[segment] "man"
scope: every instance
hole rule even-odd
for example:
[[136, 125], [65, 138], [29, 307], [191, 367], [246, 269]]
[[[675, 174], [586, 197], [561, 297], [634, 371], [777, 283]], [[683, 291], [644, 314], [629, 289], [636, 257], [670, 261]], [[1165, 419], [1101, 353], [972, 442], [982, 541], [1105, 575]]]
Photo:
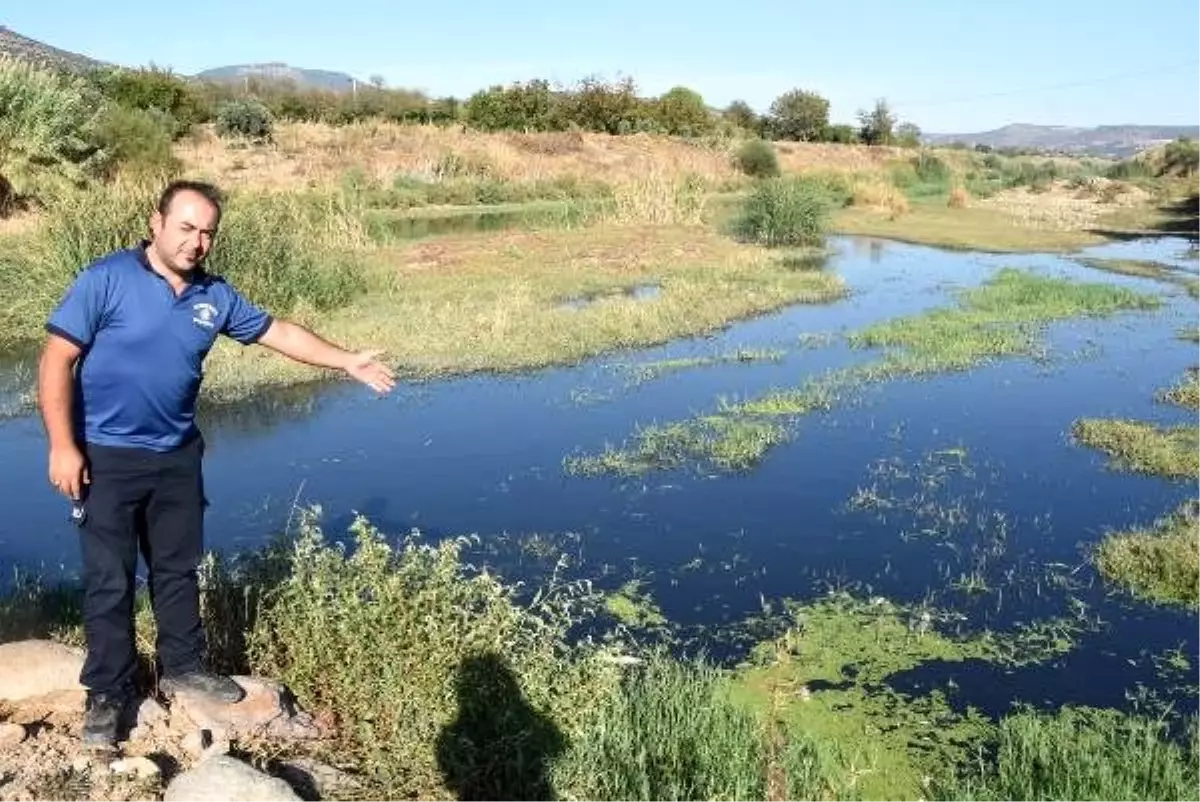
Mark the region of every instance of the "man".
[[199, 612], [197, 569], [203, 552], [203, 440], [194, 419], [202, 363], [219, 333], [246, 345], [257, 342], [299, 362], [341, 370], [380, 393], [394, 388], [394, 374], [375, 359], [379, 352], [349, 353], [293, 323], [275, 319], [202, 267], [217, 233], [222, 201], [215, 186], [182, 180], [166, 186], [150, 219], [151, 239], [96, 260], [79, 274], [47, 321], [48, 335], [39, 365], [38, 396], [49, 443], [49, 481], [72, 501], [79, 518], [85, 595], [83, 609], [88, 653], [79, 679], [88, 690], [82, 741], [90, 747], [115, 747], [118, 727], [132, 695], [136, 661], [133, 620], [134, 580], [139, 544], [148, 568], [150, 596], [158, 627], [157, 652], [167, 693], [188, 692], [231, 703], [242, 699], [243, 690], [229, 678], [208, 673], [202, 666], [205, 639]]

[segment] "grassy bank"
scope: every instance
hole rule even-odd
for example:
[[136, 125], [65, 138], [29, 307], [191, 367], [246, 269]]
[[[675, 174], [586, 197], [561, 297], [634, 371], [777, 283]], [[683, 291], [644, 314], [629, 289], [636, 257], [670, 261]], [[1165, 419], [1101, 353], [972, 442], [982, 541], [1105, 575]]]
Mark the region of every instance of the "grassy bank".
[[852, 347], [885, 350], [879, 359], [808, 380], [796, 388], [782, 389], [736, 403], [722, 402], [715, 412], [684, 421], [649, 425], [638, 430], [624, 446], [609, 446], [598, 454], [569, 456], [565, 462], [566, 470], [581, 474], [635, 474], [694, 465], [721, 470], [741, 470], [755, 465], [771, 447], [789, 438], [788, 420], [815, 411], [828, 410], [865, 382], [967, 369], [997, 358], [1035, 355], [1040, 347], [1040, 333], [1045, 324], [1082, 316], [1107, 316], [1126, 311], [1153, 309], [1161, 303], [1157, 298], [1110, 285], [1073, 282], [1012, 269], [1003, 269], [981, 286], [961, 292], [956, 306], [876, 324], [849, 336]]
[[[552, 581], [535, 594], [463, 565], [464, 539], [426, 544], [418, 535], [389, 539], [360, 518], [350, 529], [350, 552], [325, 539], [314, 510], [301, 514], [296, 537], [230, 561], [206, 558], [201, 575], [211, 663], [216, 669], [278, 676], [329, 729], [327, 740], [284, 750], [263, 741], [233, 744], [269, 770], [285, 759], [308, 755], [342, 768], [353, 781], [354, 798], [671, 799], [928, 798], [940, 788], [1009, 787], [1019, 769], [989, 747], [1028, 725], [1020, 718], [995, 724], [973, 711], [954, 712], [941, 693], [904, 695], [888, 688], [887, 678], [932, 661], [986, 660], [1010, 667], [1037, 664], [1070, 648], [1070, 641], [1042, 638], [1036, 627], [965, 637], [944, 633], [942, 611], [836, 594], [804, 604], [789, 604], [784, 634], [755, 648], [744, 668], [733, 670], [653, 652], [631, 652], [618, 639], [570, 640], [571, 628], [591, 621], [603, 600], [585, 584]], [[1172, 798], [1196, 767], [1168, 733], [1117, 712], [1086, 721], [1067, 711], [1040, 722], [1049, 727], [1071, 727], [1086, 748], [1068, 753], [1088, 761], [1087, 769], [1050, 763], [1051, 772], [1026, 776], [1028, 798], [1059, 798], [1083, 786], [1121, 798]], [[42, 635], [79, 642], [78, 590], [27, 586], [0, 600], [0, 638]], [[33, 740], [9, 754], [25, 787], [68, 779], [85, 798], [94, 779], [44, 758], [24, 760]], [[1124, 755], [1099, 746], [1114, 734], [1140, 732], [1139, 754], [1155, 754], [1154, 771], [1129, 770]], [[137, 616], [140, 645], [154, 643], [153, 625], [143, 598]], [[137, 790], [155, 799], [163, 789], [152, 784]], [[171, 754], [185, 769], [194, 758]], [[1083, 775], [1096, 785], [1068, 784]]]

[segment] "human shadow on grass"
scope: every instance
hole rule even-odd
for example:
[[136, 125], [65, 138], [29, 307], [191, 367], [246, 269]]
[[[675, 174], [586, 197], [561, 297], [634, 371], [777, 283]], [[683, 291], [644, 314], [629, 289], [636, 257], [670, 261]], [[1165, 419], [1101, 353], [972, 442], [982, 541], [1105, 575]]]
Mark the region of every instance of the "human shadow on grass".
[[550, 719], [532, 707], [524, 697], [514, 673], [502, 657], [494, 653], [466, 657], [459, 666], [456, 679], [458, 714], [440, 733], [437, 740], [437, 760], [446, 785], [461, 799], [549, 800], [555, 798], [549, 772], [555, 758], [567, 748], [566, 738]]

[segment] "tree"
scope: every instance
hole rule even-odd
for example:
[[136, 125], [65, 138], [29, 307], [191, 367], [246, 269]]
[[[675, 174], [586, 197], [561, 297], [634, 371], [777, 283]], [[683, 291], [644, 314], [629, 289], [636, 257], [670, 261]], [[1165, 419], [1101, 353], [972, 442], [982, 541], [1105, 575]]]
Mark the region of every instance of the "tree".
[[711, 118], [701, 95], [687, 87], [677, 86], [662, 95], [657, 101], [657, 115], [660, 123], [669, 134], [684, 135], [696, 135], [706, 132], [711, 126]]
[[382, 89], [385, 84], [385, 80], [383, 76], [379, 74], [374, 74], [369, 77], [369, 83], [377, 89]]
[[750, 133], [759, 133], [761, 125], [760, 118], [746, 102], [740, 99], [732, 101], [724, 112], [724, 117], [732, 123]]
[[902, 147], [911, 148], [919, 147], [920, 143], [921, 131], [918, 126], [910, 122], [905, 122], [899, 124], [896, 128], [895, 133], [897, 144]]
[[860, 111], [858, 115], [860, 123], [860, 137], [863, 142], [869, 145], [890, 145], [894, 138], [894, 130], [896, 123], [896, 119], [887, 104], [886, 99], [877, 100], [873, 111]]
[[829, 124], [829, 101], [817, 94], [795, 89], [780, 96], [773, 102], [768, 115], [768, 126], [771, 134], [776, 138], [800, 141], [818, 141]]

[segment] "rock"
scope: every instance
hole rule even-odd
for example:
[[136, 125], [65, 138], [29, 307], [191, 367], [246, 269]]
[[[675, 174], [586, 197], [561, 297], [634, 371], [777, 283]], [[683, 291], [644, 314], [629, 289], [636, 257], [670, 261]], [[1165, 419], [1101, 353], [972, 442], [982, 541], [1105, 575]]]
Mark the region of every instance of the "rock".
[[18, 723], [10, 723], [0, 724], [0, 751], [11, 748], [18, 745], [24, 741], [28, 734], [25, 727]]
[[74, 772], [80, 774], [87, 773], [90, 769], [92, 764], [92, 760], [89, 756], [83, 755], [75, 758], [71, 763], [71, 767]]
[[69, 723], [80, 716], [84, 709], [86, 692], [81, 688], [74, 690], [60, 690], [25, 698], [12, 704], [14, 708], [9, 716], [10, 721], [28, 724], [36, 722], [47, 722], [59, 724]]
[[194, 729], [183, 720], [176, 725], [174, 713], [178, 712], [197, 729], [209, 731], [214, 742], [239, 738], [264, 737], [285, 741], [308, 740], [320, 737], [321, 733], [312, 716], [295, 708], [285, 688], [279, 683], [262, 678], [239, 676], [233, 678], [246, 692], [246, 696], [238, 703], [225, 703], [187, 692], [177, 693], [172, 704], [172, 726], [182, 726], [189, 730]]
[[147, 697], [140, 705], [137, 712], [136, 726], [140, 728], [151, 728], [159, 724], [165, 723], [169, 716], [168, 711], [152, 697]]
[[163, 796], [164, 802], [187, 802], [218, 799], [243, 800], [250, 802], [288, 801], [300, 799], [287, 783], [280, 779], [269, 776], [240, 761], [228, 756], [216, 756], [177, 776], [169, 783]]
[[280, 764], [278, 771], [279, 776], [286, 780], [296, 791], [306, 798], [321, 799], [337, 796], [344, 798], [357, 798], [343, 793], [361, 790], [361, 784], [354, 776], [335, 767], [310, 758], [296, 758]]
[[85, 656], [85, 651], [47, 640], [27, 640], [0, 644], [0, 699], [16, 701], [60, 691], [83, 691], [79, 676]]
[[110, 764], [110, 771], [119, 774], [132, 774], [139, 778], [153, 778], [162, 774], [159, 766], [153, 761], [146, 757], [133, 757], [118, 760]]
[[201, 758], [204, 753], [205, 749], [209, 747], [212, 741], [211, 734], [208, 730], [194, 730], [183, 737], [180, 743], [181, 749], [190, 756], [197, 759]]

